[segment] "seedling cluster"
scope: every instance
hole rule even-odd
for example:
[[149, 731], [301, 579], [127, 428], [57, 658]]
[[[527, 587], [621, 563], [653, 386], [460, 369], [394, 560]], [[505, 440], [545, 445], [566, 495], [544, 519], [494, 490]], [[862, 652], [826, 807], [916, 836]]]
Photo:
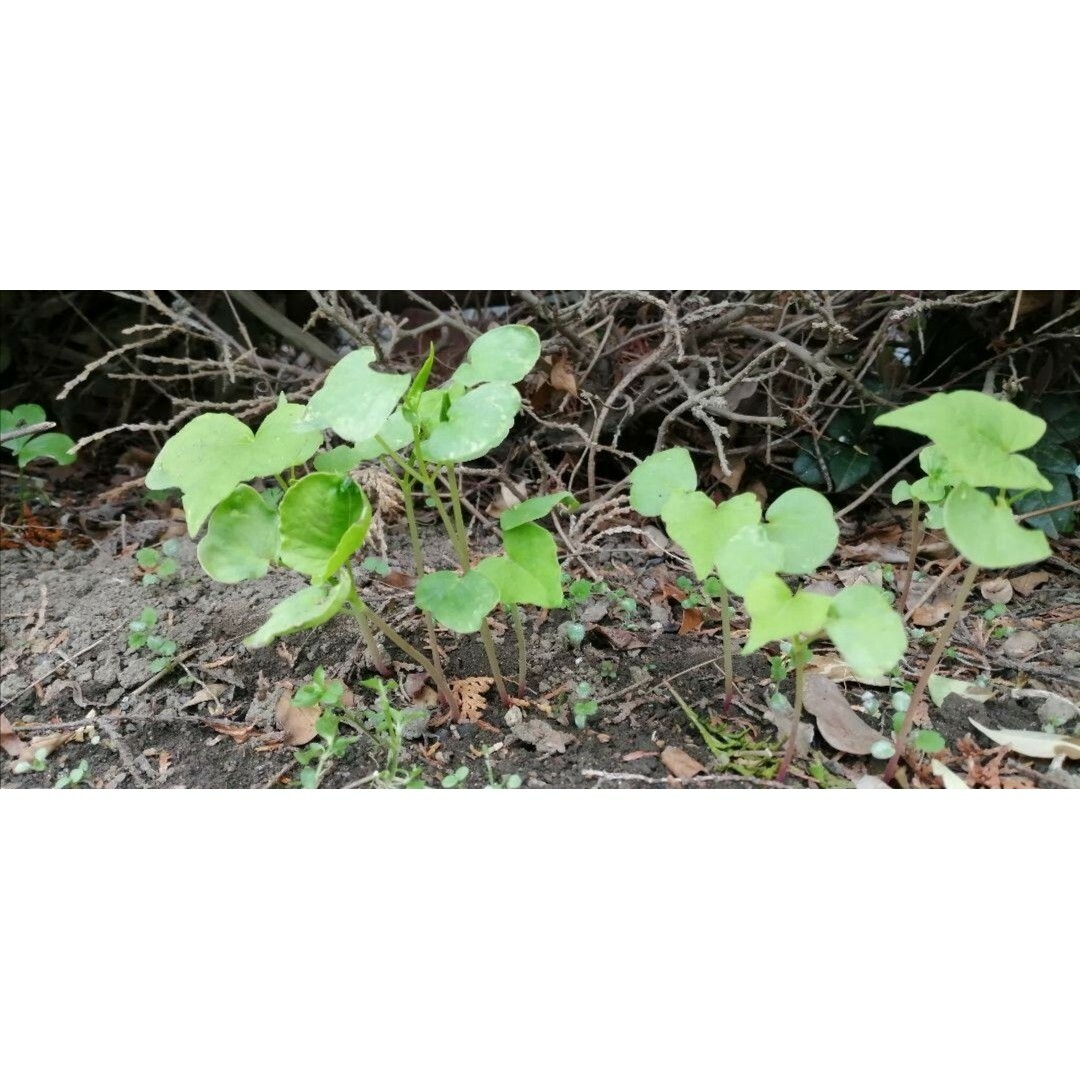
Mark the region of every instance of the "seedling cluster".
[[154, 632], [158, 622], [157, 611], [151, 607], [145, 607], [137, 619], [129, 622], [128, 647], [134, 650], [146, 649], [155, 656], [150, 665], [150, 671], [156, 674], [164, 671], [172, 662], [177, 650], [176, 642], [165, 636]]

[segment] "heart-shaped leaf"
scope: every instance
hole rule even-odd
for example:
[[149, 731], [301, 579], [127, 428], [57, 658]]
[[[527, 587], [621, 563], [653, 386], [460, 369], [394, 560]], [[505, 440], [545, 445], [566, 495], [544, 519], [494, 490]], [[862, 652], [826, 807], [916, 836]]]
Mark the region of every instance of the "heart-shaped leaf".
[[1013, 404], [976, 391], [937, 392], [925, 400], [877, 417], [874, 424], [903, 429], [927, 436], [941, 449], [956, 477], [972, 486], [1046, 490], [1048, 484], [1031, 460], [1015, 452], [1037, 444], [1046, 429], [1045, 421]]
[[263, 647], [270, 644], [278, 637], [315, 627], [326, 622], [339, 612], [350, 596], [354, 585], [347, 571], [326, 584], [309, 586], [282, 601], [273, 608], [269, 618], [252, 634], [244, 639], [244, 644], [250, 648]]
[[518, 324], [493, 328], [477, 338], [469, 348], [466, 360], [454, 374], [453, 381], [465, 387], [494, 382], [516, 383], [532, 370], [540, 356], [541, 344], [538, 334], [532, 327]]
[[1016, 521], [1009, 503], [995, 500], [989, 495], [962, 482], [953, 489], [944, 504], [944, 524], [949, 539], [961, 554], [972, 563], [988, 569], [1008, 568], [1028, 563], [1037, 563], [1049, 557], [1051, 553], [1046, 537], [1042, 532], [1022, 526]]
[[74, 441], [66, 435], [54, 432], [49, 432], [32, 437], [27, 440], [17, 439], [5, 445], [9, 446], [18, 442], [17, 457], [20, 467], [24, 467], [32, 461], [41, 458], [50, 459], [63, 467], [75, 462], [76, 456], [72, 449]]
[[369, 460], [356, 447], [345, 444], [333, 448], [332, 450], [316, 454], [313, 460], [314, 467], [317, 471], [345, 475], [349, 473], [365, 460]]
[[362, 491], [350, 478], [328, 473], [312, 473], [291, 486], [282, 498], [279, 509], [281, 541], [280, 558], [284, 564], [310, 577], [313, 584], [319, 584], [331, 577], [362, 544], [372, 518], [372, 507]]
[[[44, 422], [46, 418], [46, 412], [41, 407], [35, 404], [19, 404], [12, 410], [0, 409], [0, 434], [6, 433], [22, 426], [28, 426]], [[34, 436], [23, 436], [3, 442], [3, 447], [17, 454], [21, 447]]]
[[323, 385], [311, 398], [308, 404], [304, 422], [312, 427], [333, 429], [341, 438], [353, 443], [359, 443], [376, 435], [389, 418], [412, 382], [409, 375], [378, 372], [371, 368], [377, 356], [373, 348], [365, 347], [350, 353], [340, 359], [327, 376]]
[[499, 599], [504, 605], [528, 604], [550, 609], [562, 606], [564, 598], [562, 589], [560, 568], [554, 539], [543, 527], [527, 522], [504, 532], [503, 538], [506, 555], [482, 560], [475, 569], [493, 583], [499, 591]]
[[574, 496], [567, 492], [560, 492], [531, 498], [505, 510], [499, 517], [500, 528], [505, 532], [516, 528], [525, 523], [535, 521], [545, 516], [557, 505], [563, 504], [570, 510], [576, 509], [580, 504]]
[[749, 635], [742, 653], [751, 653], [770, 641], [793, 640], [796, 635], [810, 637], [823, 629], [829, 613], [830, 597], [802, 591], [793, 594], [780, 578], [764, 574], [750, 584], [744, 594], [745, 605], [751, 620]]
[[255, 435], [250, 451], [250, 462], [251, 476], [275, 476], [307, 461], [322, 444], [321, 432], [310, 430], [302, 426], [306, 408], [302, 404], [289, 403], [282, 393], [276, 407], [261, 423]]
[[500, 444], [510, 432], [521, 405], [521, 399], [517, 390], [509, 383], [495, 382], [478, 386], [450, 403], [445, 420], [435, 422], [431, 427], [430, 434], [420, 447], [426, 460], [442, 463], [465, 462], [481, 457]]
[[739, 530], [756, 525], [761, 521], [761, 507], [756, 497], [749, 493], [736, 496], [718, 505], [707, 495], [701, 492], [675, 492], [666, 500], [661, 515], [670, 537], [682, 547], [690, 557], [696, 577], [701, 581], [712, 573], [719, 553]]
[[667, 501], [673, 494], [691, 492], [697, 489], [697, 474], [688, 450], [684, 447], [676, 447], [652, 454], [635, 467], [629, 475], [630, 483], [630, 506], [642, 516], [658, 517]]
[[200, 563], [208, 575], [218, 581], [230, 583], [259, 578], [266, 574], [271, 563], [277, 559], [279, 544], [278, 515], [252, 487], [241, 484], [216, 507], [210, 517], [206, 534], [198, 545], [197, 552]]
[[441, 571], [424, 575], [417, 584], [415, 592], [416, 605], [422, 610], [428, 612], [442, 625], [458, 633], [470, 633], [478, 630], [484, 618], [499, 602], [499, 590], [493, 582], [476, 570], [469, 570], [463, 575], [450, 571]]
[[768, 539], [781, 547], [783, 553], [781, 571], [790, 574], [803, 574], [811, 572], [827, 560], [836, 549], [839, 533], [831, 505], [825, 496], [808, 488], [794, 488], [785, 492], [774, 501], [765, 512], [766, 523], [765, 528]]
[[748, 587], [762, 575], [776, 575], [781, 569], [783, 562], [783, 547], [771, 540], [765, 527], [759, 523], [739, 530], [716, 554], [716, 570], [728, 591], [736, 595], [744, 595]]
[[857, 584], [846, 588], [832, 598], [825, 625], [826, 631], [853, 672], [860, 678], [877, 678], [894, 669], [907, 648], [907, 637], [900, 615], [895, 611], [889, 598], [882, 589], [868, 584]]

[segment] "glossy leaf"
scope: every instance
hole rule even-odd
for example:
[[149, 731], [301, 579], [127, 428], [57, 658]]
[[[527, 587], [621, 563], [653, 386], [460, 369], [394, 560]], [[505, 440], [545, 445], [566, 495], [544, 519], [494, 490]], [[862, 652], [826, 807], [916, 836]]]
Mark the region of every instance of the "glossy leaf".
[[824, 495], [808, 488], [794, 488], [785, 492], [774, 501], [765, 512], [766, 523], [765, 528], [768, 539], [783, 550], [781, 572], [793, 574], [803, 574], [811, 572], [827, 560], [835, 550], [839, 533], [831, 505]]
[[716, 505], [706, 493], [694, 492], [675, 492], [665, 503], [661, 516], [670, 537], [681, 546], [690, 558], [697, 578], [701, 581], [713, 572], [718, 554], [741, 529], [759, 524], [761, 517], [761, 507], [756, 497], [748, 492]]
[[441, 571], [424, 575], [417, 584], [415, 592], [416, 605], [422, 610], [429, 612], [442, 626], [459, 633], [470, 633], [478, 630], [484, 618], [499, 602], [499, 588], [487, 577], [475, 570], [470, 570], [463, 575], [450, 571]]
[[537, 332], [530, 326], [515, 324], [491, 329], [472, 342], [465, 361], [454, 374], [453, 381], [466, 387], [495, 382], [516, 383], [532, 370], [540, 356], [541, 342]]
[[521, 397], [510, 383], [496, 382], [478, 386], [450, 403], [446, 419], [433, 424], [430, 434], [420, 447], [426, 460], [441, 463], [465, 462], [481, 457], [502, 443], [509, 433], [521, 405]]
[[793, 640], [796, 635], [811, 636], [823, 630], [829, 613], [830, 597], [803, 591], [792, 594], [784, 582], [775, 576], [763, 575], [749, 585], [744, 594], [745, 607], [750, 617], [750, 632], [742, 652], [751, 653], [770, 641]]
[[1049, 484], [1030, 460], [1015, 452], [1033, 446], [1047, 429], [1044, 420], [1009, 403], [976, 391], [939, 392], [924, 400], [878, 417], [875, 424], [904, 429], [929, 437], [946, 456], [957, 478], [975, 487], [994, 487], [1010, 489], [1047, 489]]
[[249, 486], [240, 485], [216, 507], [210, 517], [206, 534], [198, 545], [197, 552], [200, 563], [208, 575], [218, 581], [230, 583], [259, 578], [266, 574], [271, 563], [277, 559], [279, 543], [278, 518], [276, 511], [268, 506], [259, 493]]
[[629, 475], [630, 483], [630, 504], [633, 509], [644, 516], [654, 517], [660, 515], [668, 499], [674, 494], [696, 491], [697, 485], [697, 474], [688, 450], [684, 447], [675, 447], [670, 449], [651, 454], [633, 469]]
[[362, 490], [349, 478], [327, 473], [312, 473], [291, 486], [282, 498], [279, 509], [281, 541], [280, 558], [284, 564], [310, 577], [313, 584], [319, 584], [331, 577], [362, 544], [372, 518], [372, 508]]
[[944, 503], [944, 523], [949, 540], [967, 560], [981, 567], [992, 569], [1008, 568], [1028, 563], [1037, 563], [1050, 556], [1051, 552], [1045, 535], [1038, 530], [1024, 527], [1016, 521], [1011, 508], [1006, 501], [998, 502], [985, 493], [965, 484], [958, 484]]
[[475, 569], [495, 585], [499, 592], [499, 601], [505, 605], [528, 604], [550, 609], [562, 606], [564, 598], [562, 589], [560, 568], [554, 538], [542, 527], [529, 521], [503, 532], [503, 541], [506, 555], [482, 560]]
[[892, 670], [907, 649], [907, 637], [900, 615], [895, 611], [889, 598], [883, 590], [868, 584], [857, 584], [844, 589], [831, 599], [825, 629], [845, 661], [858, 678], [876, 679]]
[[282, 601], [273, 608], [269, 618], [252, 634], [243, 641], [250, 648], [265, 647], [279, 637], [323, 624], [339, 612], [349, 597], [353, 587], [349, 572], [344, 572], [326, 584], [309, 586]]
[[535, 521], [547, 515], [555, 506], [562, 504], [571, 510], [576, 509], [580, 504], [574, 496], [566, 491], [546, 495], [533, 497], [507, 509], [499, 516], [499, 525], [504, 532], [514, 529], [525, 523]]
[[377, 355], [372, 347], [365, 347], [350, 353], [340, 359], [327, 376], [323, 386], [310, 398], [304, 420], [308, 426], [333, 429], [343, 440], [357, 444], [375, 436], [387, 421], [408, 389], [411, 381], [410, 375], [379, 372], [371, 369]]

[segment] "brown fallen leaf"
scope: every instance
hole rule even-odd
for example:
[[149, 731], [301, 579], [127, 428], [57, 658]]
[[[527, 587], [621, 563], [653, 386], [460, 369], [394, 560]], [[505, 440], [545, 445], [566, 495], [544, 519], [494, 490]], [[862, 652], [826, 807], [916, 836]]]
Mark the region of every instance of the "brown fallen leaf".
[[39, 756], [48, 757], [57, 749], [73, 739], [76, 731], [67, 730], [34, 738], [25, 748], [20, 756], [20, 760], [30, 761]]
[[457, 696], [460, 703], [461, 718], [466, 721], [476, 723], [482, 719], [487, 707], [486, 694], [494, 684], [494, 679], [489, 676], [467, 678], [456, 680], [450, 683], [451, 692]]
[[1006, 638], [1003, 647], [1004, 654], [1012, 659], [1022, 659], [1031, 655], [1039, 649], [1041, 642], [1037, 635], [1027, 630], [1021, 630]]
[[881, 734], [862, 720], [853, 710], [836, 684], [822, 675], [804, 676], [804, 704], [808, 712], [815, 717], [818, 729], [823, 739], [835, 749], [846, 753], [862, 755], [869, 754], [872, 746], [884, 738]]
[[626, 753], [620, 757], [623, 762], [630, 762], [644, 758], [657, 757], [658, 753], [655, 751], [637, 750]]
[[648, 643], [632, 632], [619, 627], [609, 627], [598, 624], [593, 624], [588, 627], [589, 632], [602, 636], [616, 649], [622, 651], [647, 648]]
[[228, 688], [226, 683], [208, 683], [193, 695], [191, 699], [181, 705], [180, 708], [191, 708], [203, 704], [210, 704], [209, 714], [216, 716], [224, 714], [224, 709], [219, 696]]
[[212, 720], [206, 723], [211, 729], [221, 735], [226, 735], [232, 738], [238, 745], [248, 741], [258, 724], [254, 723], [245, 725]]
[[660, 753], [660, 761], [671, 775], [679, 779], [687, 779], [705, 771], [705, 767], [680, 748], [669, 745]]
[[863, 685], [883, 687], [891, 685], [891, 680], [886, 676], [875, 678], [869, 678], [856, 675], [844, 661], [836, 654], [814, 654], [807, 663], [805, 670], [807, 674], [814, 673], [822, 675], [834, 682], [857, 682]]
[[4, 713], [0, 713], [0, 748], [11, 757], [20, 758], [28, 745], [14, 729]]
[[1028, 597], [1040, 585], [1050, 580], [1049, 573], [1042, 571], [1034, 571], [1008, 579], [1016, 593], [1023, 597]]
[[875, 542], [865, 542], [860, 544], [850, 545], [841, 545], [839, 553], [843, 561], [860, 562], [882, 562], [892, 564], [906, 564], [908, 560], [907, 552], [894, 545]]
[[515, 741], [531, 746], [544, 758], [549, 757], [556, 753], [565, 753], [567, 747], [576, 740], [574, 735], [557, 731], [544, 721], [538, 718], [526, 719], [519, 707], [513, 706], [507, 712], [505, 718], [510, 734], [506, 741], [508, 746]]
[[951, 609], [951, 601], [940, 597], [934, 597], [931, 601], [925, 604], [919, 604], [912, 612], [910, 621], [921, 627], [927, 627], [937, 625], [946, 619]]
[[836, 571], [835, 576], [846, 588], [858, 584], [868, 584], [881, 589], [883, 582], [882, 566], [873, 564], [866, 564]]
[[550, 378], [551, 385], [555, 388], [576, 397], [579, 395], [575, 376], [570, 367], [566, 356], [560, 356], [553, 362]]
[[317, 705], [301, 707], [293, 704], [292, 694], [284, 690], [275, 705], [275, 716], [279, 727], [284, 734], [286, 743], [291, 746], [304, 746], [316, 737], [316, 724], [321, 714], [321, 708]]
[[1013, 587], [1009, 580], [1003, 577], [999, 577], [981, 583], [979, 587], [980, 593], [985, 600], [992, 604], [1007, 604], [1013, 599]]
[[682, 609], [682, 618], [678, 633], [680, 636], [693, 633], [700, 629], [704, 621], [704, 616], [701, 610], [696, 607]]
[[1080, 760], [1080, 737], [1040, 731], [993, 729], [984, 726], [969, 716], [969, 722], [985, 736], [1000, 745], [1032, 758], [1049, 758], [1063, 757], [1073, 760]]

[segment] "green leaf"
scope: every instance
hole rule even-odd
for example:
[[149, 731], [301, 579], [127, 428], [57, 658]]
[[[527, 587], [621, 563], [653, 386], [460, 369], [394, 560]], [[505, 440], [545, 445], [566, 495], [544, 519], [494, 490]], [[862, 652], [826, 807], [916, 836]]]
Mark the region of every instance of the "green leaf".
[[280, 541], [277, 512], [268, 506], [259, 493], [247, 485], [240, 485], [216, 507], [210, 517], [206, 534], [198, 544], [197, 553], [200, 564], [211, 578], [227, 583], [260, 578], [266, 574], [271, 563], [277, 559]]
[[308, 576], [316, 586], [329, 579], [362, 544], [372, 519], [372, 508], [364, 493], [351, 479], [334, 474], [317, 472], [310, 474], [291, 486], [282, 498], [279, 509], [280, 531], [280, 558], [284, 564]]
[[668, 499], [674, 494], [691, 492], [697, 489], [697, 474], [688, 450], [684, 447], [676, 447], [652, 454], [635, 467], [629, 475], [630, 483], [630, 504], [633, 509], [644, 516], [654, 517], [660, 515]]
[[472, 389], [450, 404], [446, 419], [435, 423], [420, 449], [427, 460], [440, 463], [465, 462], [481, 457], [500, 444], [510, 432], [521, 405], [521, 397], [510, 383], [497, 382], [482, 385]]
[[1038, 402], [1039, 411], [1048, 426], [1044, 437], [1048, 442], [1063, 443], [1080, 440], [1080, 409], [1075, 398], [1065, 395], [1049, 395]]
[[776, 575], [780, 571], [783, 561], [783, 547], [771, 540], [764, 526], [759, 524], [742, 528], [716, 554], [716, 568], [719, 576], [729, 591], [737, 595], [744, 595], [748, 587], [762, 574]]
[[782, 549], [781, 571], [790, 574], [803, 574], [811, 572], [827, 560], [835, 550], [839, 533], [831, 505], [822, 494], [807, 488], [794, 488], [785, 492], [772, 503], [765, 513], [766, 523], [765, 528], [768, 539]]
[[495, 585], [499, 592], [499, 599], [504, 605], [528, 604], [550, 609], [562, 606], [564, 600], [557, 551], [553, 537], [542, 527], [529, 521], [505, 532], [503, 538], [506, 555], [482, 560], [475, 569]]
[[893, 505], [911, 501], [913, 497], [912, 485], [907, 481], [898, 481], [892, 489], [891, 498]]
[[1052, 554], [1045, 535], [1036, 529], [1025, 528], [1015, 520], [1011, 507], [1006, 501], [997, 502], [987, 494], [962, 483], [953, 489], [944, 505], [944, 524], [949, 539], [961, 554], [972, 563], [988, 569], [998, 569], [1039, 562]]
[[921, 730], [914, 735], [912, 742], [915, 748], [921, 751], [929, 753], [936, 753], [944, 749], [946, 745], [944, 738], [937, 732], [930, 730]]
[[751, 653], [770, 641], [793, 640], [796, 635], [811, 636], [823, 629], [829, 614], [830, 597], [801, 591], [793, 595], [781, 579], [765, 574], [749, 585], [744, 594], [745, 606], [751, 620], [749, 635], [742, 653]]
[[884, 590], [868, 584], [857, 584], [844, 589], [831, 599], [825, 629], [852, 671], [860, 678], [877, 679], [893, 669], [904, 654], [908, 643], [902, 620]]
[[454, 372], [453, 381], [465, 387], [494, 382], [516, 383], [532, 370], [540, 356], [541, 344], [539, 336], [532, 327], [516, 324], [490, 329], [474, 341], [468, 351], [466, 361]]
[[[1053, 486], [1050, 491], [1042, 491], [1030, 492], [1012, 504], [1015, 511], [1025, 514], [1073, 500], [1073, 489], [1068, 476], [1053, 473], [1050, 478]], [[1075, 531], [1076, 525], [1076, 510], [1072, 507], [1064, 507], [1047, 514], [1042, 514], [1027, 519], [1027, 524], [1040, 530], [1051, 539], [1058, 539]]]
[[441, 571], [424, 575], [417, 584], [415, 592], [416, 605], [422, 610], [428, 612], [442, 625], [458, 633], [470, 633], [478, 630], [484, 618], [499, 602], [499, 589], [485, 576], [474, 570], [469, 570], [463, 576], [453, 571]]
[[712, 573], [719, 553], [740, 530], [759, 524], [761, 517], [761, 508], [756, 496], [747, 492], [717, 505], [704, 492], [675, 492], [665, 502], [661, 514], [669, 535], [689, 554], [697, 579], [702, 580]]
[[561, 503], [572, 511], [580, 505], [577, 499], [568, 492], [559, 492], [528, 499], [504, 511], [499, 518], [500, 527], [505, 532], [513, 529], [525, 523], [535, 521], [547, 515], [553, 508]]
[[74, 441], [66, 435], [57, 433], [45, 433], [26, 440], [13, 440], [21, 445], [16, 454], [20, 466], [24, 467], [33, 460], [40, 458], [53, 459], [58, 465], [65, 466], [75, 462], [76, 456], [72, 449]]
[[958, 390], [936, 393], [924, 400], [878, 417], [874, 422], [881, 426], [902, 428], [931, 438], [946, 456], [956, 477], [974, 487], [1026, 488], [1046, 489], [1049, 485], [1029, 459], [1014, 452], [1033, 446], [1046, 431], [1046, 421], [1007, 402], [976, 391]]
[[[46, 418], [46, 412], [41, 407], [35, 404], [22, 404], [17, 406], [12, 410], [0, 410], [0, 433], [6, 433], [21, 426], [28, 426], [44, 422]], [[9, 450], [17, 455], [19, 451], [33, 436], [24, 436], [6, 442], [2, 444], [4, 448]]]
[[323, 385], [310, 399], [304, 419], [305, 423], [314, 427], [332, 429], [343, 439], [354, 444], [372, 438], [386, 422], [409, 387], [411, 380], [407, 374], [394, 374], [375, 371], [371, 366], [376, 360], [375, 350], [369, 346], [354, 351], [341, 358], [328, 374]]
[[335, 473], [344, 475], [349, 473], [363, 461], [371, 459], [355, 447], [346, 444], [335, 447], [332, 450], [316, 454], [313, 460], [314, 467], [318, 472]]
[[303, 423], [306, 410], [304, 405], [297, 403], [289, 403], [284, 394], [280, 394], [275, 409], [264, 418], [257, 431], [250, 449], [248, 466], [252, 471], [251, 476], [275, 476], [307, 461], [322, 444], [321, 432], [309, 430]]
[[135, 556], [138, 565], [148, 569], [157, 565], [160, 559], [159, 553], [156, 550], [148, 548], [144, 548], [136, 551]]
[[257, 648], [269, 645], [278, 637], [321, 625], [337, 614], [348, 599], [352, 588], [351, 576], [345, 571], [326, 584], [309, 586], [282, 601], [273, 608], [269, 617], [256, 631], [244, 639], [244, 644], [250, 648]]
[[403, 416], [410, 426], [418, 425], [420, 421], [419, 410], [423, 394], [435, 362], [435, 352], [433, 344], [429, 344], [429, 352], [421, 368], [414, 377], [404, 397], [400, 407]]

